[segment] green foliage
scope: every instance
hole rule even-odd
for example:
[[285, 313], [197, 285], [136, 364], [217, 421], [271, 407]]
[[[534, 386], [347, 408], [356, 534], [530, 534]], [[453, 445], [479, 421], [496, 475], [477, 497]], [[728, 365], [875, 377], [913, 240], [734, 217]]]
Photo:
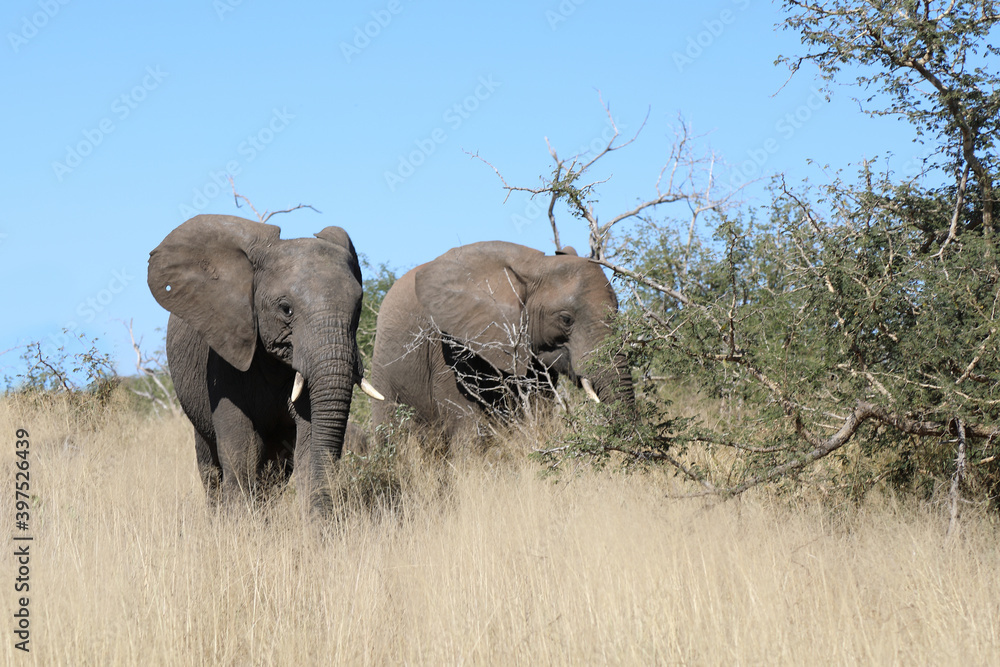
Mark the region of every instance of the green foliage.
[[374, 437], [369, 440], [367, 449], [363, 453], [347, 452], [339, 467], [340, 491], [340, 507], [344, 509], [359, 509], [377, 515], [399, 510], [406, 480], [407, 466], [400, 455], [399, 444], [405, 440], [407, 429], [414, 411], [406, 406], [398, 406], [394, 420], [390, 423], [379, 425], [375, 430]]
[[[603, 465], [615, 451], [626, 462], [664, 461], [703, 486], [726, 495], [772, 480], [787, 490], [802, 478], [857, 499], [880, 482], [928, 496], [949, 485], [954, 517], [960, 492], [995, 505], [1000, 484], [1000, 350], [997, 315], [1000, 304], [1000, 264], [993, 214], [1000, 121], [1000, 75], [991, 69], [1000, 51], [989, 42], [998, 21], [994, 3], [828, 1], [809, 4], [788, 0], [785, 27], [799, 31], [809, 52], [801, 58], [782, 58], [795, 70], [805, 61], [815, 62], [828, 80], [849, 69], [861, 87], [877, 93], [864, 102], [872, 115], [898, 115], [913, 124], [919, 140], [937, 143], [920, 174], [897, 175], [871, 161], [861, 165], [856, 184], [838, 178], [828, 186], [791, 188], [779, 176], [771, 186], [772, 203], [756, 211], [728, 205], [727, 199], [710, 199], [709, 190], [669, 191], [636, 207], [637, 212], [667, 201], [688, 201], [690, 211], [708, 211], [708, 217], [658, 221], [646, 216], [627, 230], [604, 225], [591, 244], [607, 248], [620, 293], [625, 295], [618, 339], [625, 342], [638, 372], [640, 426], [589, 411], [574, 419], [573, 436], [545, 451], [546, 460], [586, 457]], [[716, 413], [681, 420], [661, 389], [669, 381], [716, 401]], [[687, 133], [682, 133], [665, 173], [698, 165], [685, 157]], [[552, 189], [566, 189], [557, 163]], [[602, 216], [619, 222], [636, 214]]]
[[[27, 394], [60, 393], [77, 394], [85, 391], [105, 396], [118, 380], [110, 356], [99, 349], [97, 341], [80, 334], [78, 339], [84, 351], [71, 354], [62, 347], [50, 356], [43, 353], [41, 342], [34, 342], [27, 345], [21, 357], [23, 369], [12, 377], [4, 377], [8, 392]], [[68, 337], [70, 332], [63, 330]]]
[[398, 455], [396, 438], [376, 439], [365, 454], [361, 455], [351, 452], [346, 455], [339, 466], [339, 474], [342, 481], [340, 488], [341, 501], [338, 506], [342, 508], [361, 509], [376, 515], [399, 508], [402, 497], [404, 468]]
[[98, 342], [79, 335], [82, 351], [70, 355], [63, 347], [50, 356], [45, 353], [40, 342], [28, 344], [21, 355], [22, 369], [15, 375], [5, 377], [5, 398], [43, 409], [68, 409], [79, 422], [89, 428], [98, 426], [114, 415], [123, 402], [122, 380], [115, 372], [109, 355], [100, 351]]
[[397, 405], [393, 417], [390, 421], [376, 426], [374, 430], [374, 439], [376, 442], [385, 441], [395, 442], [405, 438], [413, 424], [413, 418], [415, 414], [415, 410], [409, 406], [403, 405]]
[[[837, 0], [813, 3], [785, 0], [789, 16], [782, 27], [798, 32], [809, 52], [800, 58], [779, 57], [796, 71], [804, 61], [815, 63], [828, 81], [849, 68], [860, 90], [880, 92], [883, 97], [869, 97], [868, 112], [874, 115], [900, 115], [910, 123], [919, 137], [929, 133], [929, 139], [945, 144], [962, 131], [960, 124], [965, 123], [979, 138], [971, 148], [977, 150], [990, 147], [989, 138], [997, 135], [1000, 113], [1000, 91], [995, 87], [997, 73], [990, 71], [990, 57], [1000, 55], [1000, 48], [990, 43], [998, 15], [998, 3], [991, 1], [961, 2], [921, 0], [896, 0], [888, 2]], [[869, 104], [890, 102], [881, 108]]]
[[121, 376], [116, 372], [110, 354], [102, 351], [100, 341], [81, 334], [77, 337], [83, 351], [71, 353], [63, 347], [47, 355], [40, 342], [28, 343], [21, 357], [22, 369], [13, 376], [5, 377], [6, 393], [28, 399], [37, 404], [58, 400], [67, 400], [77, 408], [102, 412], [114, 405], [144, 415], [165, 412], [179, 414], [180, 410], [165, 361], [165, 352], [161, 349], [150, 356], [143, 354], [134, 343], [139, 359], [140, 374], [135, 376]]
[[974, 182], [964, 194], [979, 210], [970, 226], [981, 224], [988, 232], [993, 229], [994, 183], [999, 164], [994, 145], [1000, 131], [1000, 79], [995, 69], [1000, 47], [995, 46], [999, 4], [990, 0], [955, 2], [943, 0], [895, 0], [887, 3], [856, 0], [830, 0], [814, 3], [786, 0], [789, 16], [782, 27], [797, 31], [809, 52], [799, 58], [779, 57], [796, 71], [805, 60], [816, 64], [825, 78], [832, 79], [849, 66], [860, 89], [874, 93], [861, 103], [870, 114], [898, 116], [908, 121], [920, 141], [936, 142], [929, 167], [940, 169], [945, 183], [953, 179], [962, 191], [966, 180], [958, 175], [972, 171]]
[[[627, 408], [619, 404], [596, 404], [589, 402], [579, 405], [565, 416], [566, 434], [546, 447], [535, 451], [530, 455], [542, 462], [550, 473], [566, 469], [568, 463], [582, 460], [597, 468], [613, 465], [626, 472], [643, 471], [656, 464], [676, 461], [674, 456], [685, 451], [688, 439], [683, 435], [690, 427], [692, 419], [677, 417], [665, 417], [662, 403], [641, 399], [636, 406]], [[624, 410], [634, 414], [635, 419], [621, 419]]]
[[[821, 442], [830, 442], [858, 400], [877, 403], [906, 420], [932, 424], [931, 445], [919, 444], [921, 465], [916, 465], [914, 434], [884, 422], [864, 424], [857, 430], [858, 450], [851, 454], [870, 462], [865, 476], [869, 483], [885, 480], [903, 488], [930, 488], [949, 477], [954, 457], [949, 434], [956, 418], [986, 433], [1000, 429], [1000, 404], [996, 384], [1000, 351], [996, 341], [995, 309], [1000, 273], [993, 243], [973, 236], [940, 255], [925, 248], [923, 233], [880, 210], [852, 219], [823, 220], [817, 210], [800, 208], [808, 194], [793, 195], [776, 189], [766, 225], [721, 219], [716, 229], [717, 250], [704, 252], [689, 266], [679, 287], [692, 302], [684, 307], [640, 293], [630, 306], [633, 336], [644, 340], [644, 372], [690, 382], [721, 402], [742, 405], [740, 419], [723, 422], [720, 429], [688, 433], [694, 439], [725, 444], [741, 455], [736, 482], [754, 479], [807, 454]], [[668, 232], [661, 238], [649, 237], [637, 256], [635, 271], [665, 280], [661, 267], [682, 265], [685, 251]], [[823, 194], [832, 198], [849, 193], [855, 200], [882, 201], [893, 194], [887, 183], [858, 192], [838, 182]], [[970, 439], [968, 456], [978, 461], [997, 455], [992, 438]], [[850, 486], [857, 494], [865, 481], [843, 479], [843, 470], [852, 467], [844, 460], [829, 471], [831, 484]], [[973, 477], [992, 489], [998, 471], [987, 467], [975, 469]], [[801, 437], [800, 426], [815, 435], [812, 440]]]
[[[361, 261], [364, 273], [373, 275], [363, 279], [363, 288], [362, 307], [357, 334], [358, 347], [364, 364], [369, 374], [373, 354], [378, 312], [385, 295], [396, 279], [395, 272], [384, 263], [375, 268], [371, 266], [366, 257], [362, 254]], [[355, 386], [351, 407], [351, 418], [356, 424], [365, 425], [370, 424], [371, 410], [370, 398]]]
[[362, 310], [357, 335], [358, 346], [366, 365], [370, 365], [373, 353], [377, 316], [381, 304], [386, 294], [397, 278], [394, 272], [385, 262], [376, 268], [371, 266], [366, 257], [362, 256], [362, 265], [365, 273], [374, 273], [374, 275], [363, 280], [363, 287]]

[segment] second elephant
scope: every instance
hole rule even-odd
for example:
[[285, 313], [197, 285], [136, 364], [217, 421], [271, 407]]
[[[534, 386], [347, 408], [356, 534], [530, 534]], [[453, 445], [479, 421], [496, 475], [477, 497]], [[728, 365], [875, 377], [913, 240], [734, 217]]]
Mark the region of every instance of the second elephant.
[[537, 390], [550, 394], [561, 375], [602, 402], [619, 401], [634, 406], [632, 379], [623, 354], [609, 354], [599, 360], [594, 354], [610, 334], [609, 324], [618, 307], [615, 293], [600, 266], [571, 252], [553, 256], [516, 244], [494, 240], [455, 248], [403, 275], [387, 293], [379, 311], [373, 360], [373, 386], [388, 400], [373, 407], [376, 426], [391, 421], [396, 404], [411, 407], [418, 422], [441, 428], [448, 436], [483, 413], [508, 418], [517, 413], [519, 399]]

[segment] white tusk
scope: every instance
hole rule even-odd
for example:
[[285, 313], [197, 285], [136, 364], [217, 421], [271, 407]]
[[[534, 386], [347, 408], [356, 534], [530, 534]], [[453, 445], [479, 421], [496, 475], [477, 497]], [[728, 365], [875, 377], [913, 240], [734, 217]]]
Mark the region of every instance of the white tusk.
[[581, 385], [584, 391], [588, 397], [596, 403], [601, 403], [600, 399], [596, 393], [589, 379], [585, 378], [581, 378]]
[[366, 378], [362, 378], [360, 382], [360, 387], [365, 394], [376, 400], [381, 401], [385, 400], [384, 396], [374, 388]]
[[297, 401], [301, 394], [305, 384], [304, 378], [301, 373], [297, 371], [295, 375], [291, 396], [291, 401], [293, 402]]

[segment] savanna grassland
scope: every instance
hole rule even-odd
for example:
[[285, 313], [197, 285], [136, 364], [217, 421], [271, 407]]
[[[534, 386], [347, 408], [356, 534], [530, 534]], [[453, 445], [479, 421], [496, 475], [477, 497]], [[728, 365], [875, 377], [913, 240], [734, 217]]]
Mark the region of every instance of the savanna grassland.
[[[444, 460], [403, 441], [396, 461], [375, 475], [348, 461], [343, 508], [325, 527], [301, 518], [291, 489], [261, 507], [209, 513], [195, 468], [191, 430], [185, 418], [147, 418], [115, 403], [99, 408], [7, 397], [0, 406], [0, 433], [6, 435], [0, 513], [14, 535], [14, 434], [19, 427], [30, 431], [30, 654], [14, 649], [15, 573], [10, 537], [0, 600], [4, 616], [2, 663], [35, 665], [580, 664], [881, 664], [996, 665], [1000, 651], [1000, 554], [996, 518], [966, 514], [958, 538], [945, 540], [946, 515], [939, 507], [869, 497], [861, 506], [753, 495], [722, 504], [674, 497], [690, 490], [663, 473], [633, 474], [579, 468], [575, 475], [543, 478], [524, 441]], [[365, 495], [356, 487], [375, 483], [384, 492]]]

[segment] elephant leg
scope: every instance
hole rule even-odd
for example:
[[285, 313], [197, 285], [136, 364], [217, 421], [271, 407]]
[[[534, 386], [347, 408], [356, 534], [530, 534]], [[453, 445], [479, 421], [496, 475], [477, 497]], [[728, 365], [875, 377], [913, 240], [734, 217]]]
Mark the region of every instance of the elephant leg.
[[218, 460], [222, 470], [221, 493], [226, 500], [253, 498], [260, 492], [257, 476], [263, 459], [264, 449], [264, 439], [250, 418], [239, 408], [226, 398], [219, 402], [213, 415], [213, 420], [218, 440], [217, 444]]
[[196, 429], [194, 435], [198, 469], [210, 505], [217, 505], [220, 499], [220, 489], [222, 478], [222, 468], [219, 462], [215, 442], [210, 440]]

